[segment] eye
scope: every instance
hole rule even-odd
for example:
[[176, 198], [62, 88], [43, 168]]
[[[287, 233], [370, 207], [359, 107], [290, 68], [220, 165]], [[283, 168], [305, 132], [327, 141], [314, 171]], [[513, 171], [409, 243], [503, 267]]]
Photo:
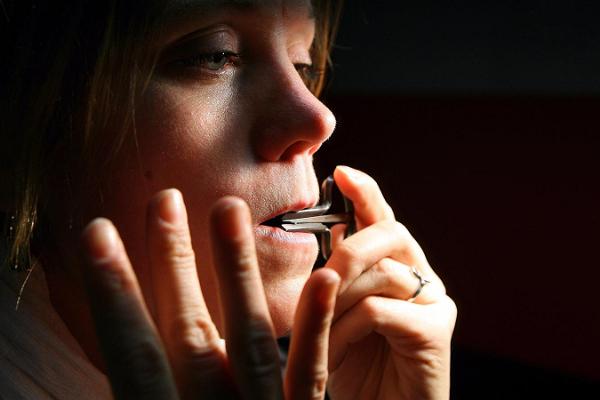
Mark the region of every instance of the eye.
[[303, 63], [296, 63], [295, 66], [296, 70], [307, 86], [313, 83], [321, 77], [325, 72], [321, 69], [317, 68], [311, 64]]
[[194, 56], [180, 61], [181, 64], [187, 67], [191, 67], [200, 68], [210, 72], [220, 72], [228, 65], [235, 65], [239, 60], [239, 54], [229, 51], [218, 51], [216, 52], [198, 54]]

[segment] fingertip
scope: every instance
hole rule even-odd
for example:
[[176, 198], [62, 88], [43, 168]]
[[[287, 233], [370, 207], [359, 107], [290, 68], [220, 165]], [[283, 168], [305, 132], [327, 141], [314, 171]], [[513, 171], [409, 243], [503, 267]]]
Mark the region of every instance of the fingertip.
[[111, 221], [105, 218], [96, 218], [87, 225], [82, 232], [81, 239], [83, 251], [90, 261], [96, 264], [103, 264], [114, 257], [119, 247], [119, 236], [117, 231]]
[[148, 208], [150, 215], [158, 217], [161, 220], [170, 224], [175, 224], [184, 223], [187, 217], [182, 194], [178, 189], [172, 188], [163, 190], [154, 195], [150, 201]]
[[337, 294], [337, 290], [341, 281], [341, 277], [336, 271], [331, 268], [324, 267], [316, 270], [312, 273], [305, 287], [314, 295], [316, 293], [324, 290], [328, 292], [330, 288], [335, 288]]
[[370, 180], [373, 180], [370, 176], [363, 172], [345, 165], [338, 165], [334, 171], [334, 179], [338, 188], [339, 188], [343, 195], [354, 202], [361, 198], [361, 191], [365, 190], [365, 185], [368, 185]]
[[365, 173], [357, 169], [344, 165], [338, 165], [334, 171], [334, 177], [337, 183], [340, 177], [343, 181], [348, 181], [353, 183], [357, 185], [360, 185], [368, 180], [369, 176]]
[[211, 208], [210, 213], [212, 223], [219, 222], [224, 218], [228, 218], [232, 213], [241, 213], [239, 214], [248, 213], [249, 215], [249, 208], [246, 202], [242, 199], [238, 197], [234, 196], [224, 196], [216, 201]]
[[349, 167], [342, 165], [337, 165], [333, 173], [334, 181], [335, 181], [337, 186], [339, 187], [343, 187], [345, 182], [349, 180], [348, 179], [346, 169]]
[[251, 216], [249, 208], [246, 202], [241, 198], [233, 196], [225, 196], [217, 201], [213, 206], [210, 213], [211, 226], [214, 233], [218, 235], [221, 239], [232, 240], [237, 240], [245, 238], [250, 234]]
[[[320, 310], [322, 310], [317, 313], [325, 317], [333, 312], [336, 298], [338, 293], [341, 281], [341, 278], [337, 272], [330, 268], [321, 268], [312, 273], [307, 289], [308, 293], [302, 297], [307, 297], [308, 302], [313, 304], [309, 308], [316, 307]], [[317, 310], [313, 309], [313, 313]]]
[[241, 198], [236, 196], [228, 195], [223, 197], [222, 197], [215, 202], [212, 208], [213, 211], [217, 211], [219, 210], [226, 209], [234, 207], [242, 207], [240, 208], [247, 207], [247, 203]]
[[313, 274], [315, 276], [327, 286], [337, 286], [341, 283], [341, 278], [339, 274], [331, 268], [324, 267], [326, 268], [321, 268], [316, 270]]
[[334, 177], [341, 192], [353, 203], [357, 224], [363, 227], [384, 219], [394, 219], [394, 215], [393, 211], [387, 203], [376, 180], [368, 174], [353, 168], [346, 166], [338, 166], [334, 172]]

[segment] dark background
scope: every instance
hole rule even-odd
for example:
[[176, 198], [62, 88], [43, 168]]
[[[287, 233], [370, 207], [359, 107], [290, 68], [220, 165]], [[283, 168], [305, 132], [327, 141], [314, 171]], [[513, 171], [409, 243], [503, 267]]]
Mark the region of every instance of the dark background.
[[316, 159], [323, 176], [340, 162], [365, 170], [377, 179], [401, 220], [420, 242], [460, 310], [453, 343], [452, 398], [594, 398], [600, 394], [600, 298], [600, 263], [597, 256], [600, 240], [600, 139], [600, 1], [373, 1], [347, 0], [334, 55], [334, 75], [324, 98], [338, 118], [337, 132]]

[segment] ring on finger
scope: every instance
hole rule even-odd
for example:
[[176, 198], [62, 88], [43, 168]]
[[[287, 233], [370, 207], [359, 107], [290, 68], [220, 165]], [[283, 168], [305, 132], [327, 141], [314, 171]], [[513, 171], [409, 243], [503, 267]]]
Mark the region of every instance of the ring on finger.
[[424, 278], [422, 274], [418, 271], [416, 267], [413, 266], [411, 269], [412, 274], [419, 280], [419, 285], [412, 296], [407, 299], [408, 302], [414, 302], [415, 300], [419, 295], [422, 291], [425, 286], [432, 282], [429, 280]]

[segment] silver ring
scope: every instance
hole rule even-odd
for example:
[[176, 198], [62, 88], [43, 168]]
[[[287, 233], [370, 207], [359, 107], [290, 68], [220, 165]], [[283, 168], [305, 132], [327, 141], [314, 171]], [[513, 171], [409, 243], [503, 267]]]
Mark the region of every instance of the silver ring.
[[421, 292], [424, 287], [428, 284], [432, 282], [431, 281], [424, 278], [421, 273], [417, 270], [417, 268], [413, 266], [411, 269], [411, 271], [415, 277], [419, 280], [419, 285], [418, 287], [412, 296], [406, 301], [410, 302], [414, 302], [417, 297]]

